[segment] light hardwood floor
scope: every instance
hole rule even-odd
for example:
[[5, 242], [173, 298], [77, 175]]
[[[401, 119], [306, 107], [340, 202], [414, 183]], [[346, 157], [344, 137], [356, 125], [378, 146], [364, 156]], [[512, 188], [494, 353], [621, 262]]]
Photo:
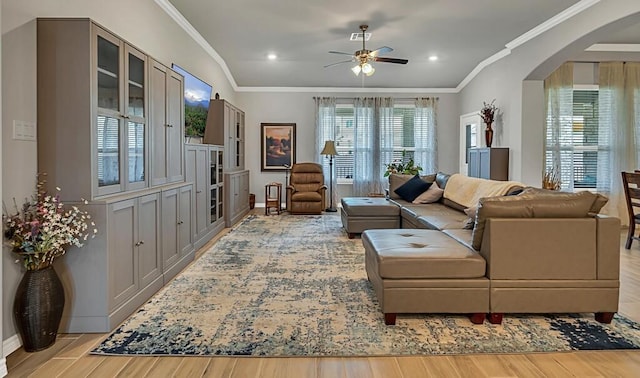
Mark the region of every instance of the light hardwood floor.
[[[105, 338], [107, 334], [61, 334], [53, 347], [41, 352], [27, 353], [19, 349], [6, 358], [10, 377], [223, 377], [378, 377], [382, 378], [409, 377], [627, 377], [640, 377], [640, 351], [588, 351], [557, 353], [468, 355], [452, 356], [373, 357], [351, 358], [315, 358], [191, 357], [109, 357], [87, 355], [89, 351]], [[621, 284], [619, 313], [640, 323], [640, 244], [635, 240], [630, 252], [621, 247]], [[198, 251], [198, 256], [220, 237], [224, 232]], [[620, 236], [623, 241], [625, 232]], [[265, 211], [258, 208], [253, 211]]]

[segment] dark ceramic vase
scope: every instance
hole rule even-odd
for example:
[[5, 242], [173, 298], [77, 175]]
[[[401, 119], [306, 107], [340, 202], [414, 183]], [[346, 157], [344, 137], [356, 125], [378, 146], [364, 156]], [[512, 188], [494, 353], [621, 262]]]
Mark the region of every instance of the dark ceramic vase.
[[17, 328], [22, 340], [23, 348], [28, 352], [33, 352], [49, 348], [55, 341], [63, 312], [65, 296], [62, 284], [53, 267], [49, 267], [34, 271], [30, 270], [25, 272], [17, 290], [14, 301], [14, 314]]
[[485, 137], [486, 147], [491, 147], [493, 138], [493, 132], [492, 128], [491, 123], [488, 123], [485, 132]]

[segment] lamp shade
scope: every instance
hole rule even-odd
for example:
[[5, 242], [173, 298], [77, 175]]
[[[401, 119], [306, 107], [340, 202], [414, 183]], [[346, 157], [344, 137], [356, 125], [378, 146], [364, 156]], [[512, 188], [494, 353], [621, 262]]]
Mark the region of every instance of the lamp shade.
[[339, 154], [337, 152], [336, 150], [334, 141], [330, 140], [326, 140], [325, 143], [323, 150], [321, 151], [321, 155], [335, 156]]

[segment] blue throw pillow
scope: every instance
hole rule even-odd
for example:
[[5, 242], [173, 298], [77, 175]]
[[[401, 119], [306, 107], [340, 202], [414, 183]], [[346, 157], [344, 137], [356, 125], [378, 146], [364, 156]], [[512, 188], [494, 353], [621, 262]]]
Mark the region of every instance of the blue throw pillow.
[[409, 202], [411, 202], [430, 187], [432, 183], [428, 183], [421, 179], [419, 175], [415, 175], [414, 177], [410, 179], [394, 191], [397, 194], [403, 199]]

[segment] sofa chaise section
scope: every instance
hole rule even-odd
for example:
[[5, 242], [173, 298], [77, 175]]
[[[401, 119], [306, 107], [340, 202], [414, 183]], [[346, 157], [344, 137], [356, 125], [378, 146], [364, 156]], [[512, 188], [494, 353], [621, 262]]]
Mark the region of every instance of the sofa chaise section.
[[471, 321], [478, 324], [483, 322], [489, 309], [489, 281], [485, 276], [485, 260], [476, 252], [464, 246], [441, 232], [434, 230], [387, 230], [367, 230], [361, 235], [365, 251], [365, 266], [368, 278], [374, 288], [387, 325], [395, 324], [397, 313], [460, 313], [469, 314]]

